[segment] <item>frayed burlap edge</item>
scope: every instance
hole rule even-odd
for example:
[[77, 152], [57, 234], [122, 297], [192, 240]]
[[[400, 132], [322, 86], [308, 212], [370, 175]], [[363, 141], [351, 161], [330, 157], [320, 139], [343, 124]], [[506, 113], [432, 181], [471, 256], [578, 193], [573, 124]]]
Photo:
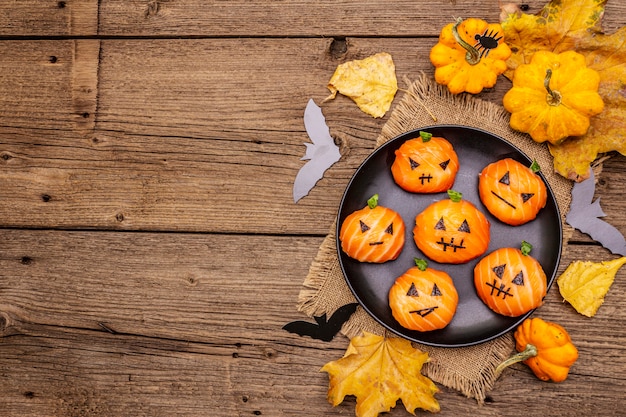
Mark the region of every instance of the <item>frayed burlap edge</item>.
[[[508, 140], [530, 156], [538, 161], [557, 199], [563, 226], [563, 253], [574, 230], [564, 222], [571, 199], [572, 183], [549, 169], [552, 165], [552, 159], [546, 146], [532, 141], [528, 136], [511, 130], [509, 126], [509, 115], [501, 106], [467, 95], [454, 96], [444, 87], [437, 84], [423, 73], [415, 82], [406, 81], [409, 87], [401, 101], [393, 111], [376, 141], [377, 147], [404, 132], [431, 125], [446, 124], [458, 124], [484, 129]], [[463, 348], [441, 348], [415, 344], [417, 348], [429, 353], [430, 361], [423, 368], [423, 373], [434, 381], [483, 403], [488, 391], [492, 389], [496, 379], [495, 367], [514, 350], [513, 334], [509, 333], [485, 343]], [[343, 277], [337, 255], [334, 223], [310, 266], [309, 271], [298, 298], [298, 310], [310, 317], [326, 314], [330, 316], [337, 308], [356, 301]], [[350, 339], [364, 332], [393, 337], [360, 307], [340, 331]]]

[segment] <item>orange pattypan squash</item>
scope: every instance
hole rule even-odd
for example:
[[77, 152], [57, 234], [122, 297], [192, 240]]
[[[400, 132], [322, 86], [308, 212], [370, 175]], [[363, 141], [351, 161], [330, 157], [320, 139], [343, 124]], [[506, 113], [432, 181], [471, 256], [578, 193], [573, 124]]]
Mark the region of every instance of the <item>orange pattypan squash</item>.
[[545, 205], [547, 201], [547, 188], [543, 180], [537, 173], [540, 169], [538, 164], [534, 162], [528, 167], [510, 158], [505, 158], [492, 163], [485, 167], [479, 175], [479, 194], [481, 200], [491, 214], [504, 223], [514, 226], [524, 224], [536, 218], [537, 214]]
[[400, 215], [392, 209], [378, 205], [378, 193], [368, 200], [368, 205], [363, 208], [352, 213], [344, 219], [340, 231], [341, 248], [348, 256], [362, 262], [380, 263], [396, 259], [401, 252], [405, 241], [405, 225]]
[[451, 278], [446, 272], [427, 267], [426, 261], [415, 259], [416, 266], [412, 267], [396, 279], [389, 292], [389, 302], [393, 316], [402, 326], [411, 330], [422, 331], [430, 331], [446, 327], [455, 314], [458, 303], [458, 294]]
[[474, 283], [478, 296], [490, 309], [499, 314], [512, 317], [520, 316], [541, 305], [547, 292], [547, 278], [539, 262], [530, 256], [531, 245], [523, 241], [521, 249], [507, 247], [499, 248], [483, 258], [477, 263], [474, 269]]
[[430, 50], [430, 61], [435, 67], [435, 79], [439, 84], [446, 85], [451, 93], [455, 94], [466, 92], [475, 94], [481, 92], [485, 88], [493, 87], [496, 83], [498, 75], [502, 74], [507, 68], [506, 60], [511, 56], [511, 50], [504, 41], [502, 27], [498, 23], [490, 24], [483, 20], [475, 18], [470, 18], [465, 20], [459, 19], [454, 23], [447, 24], [441, 31], [438, 43]]
[[548, 51], [539, 51], [532, 55], [530, 63], [518, 66], [513, 74], [513, 85], [503, 98], [503, 105], [511, 114], [510, 125], [513, 129], [530, 134], [533, 140], [541, 143], [547, 141], [552, 144], [558, 144], [568, 137], [585, 135], [590, 125], [590, 118], [603, 110], [604, 106], [602, 99], [598, 92], [600, 77], [597, 71], [587, 67], [584, 56], [574, 51], [568, 51], [558, 54]]
[[462, 194], [449, 189], [448, 194], [450, 198], [432, 203], [416, 216], [416, 221], [413, 233], [415, 242], [419, 249], [429, 258], [435, 262], [457, 264], [464, 263], [481, 255], [487, 250], [490, 239], [490, 224], [486, 217], [470, 202], [462, 199]]
[[408, 140], [401, 145], [395, 152], [395, 159], [391, 167], [391, 172], [396, 183], [406, 191], [417, 193], [434, 193], [446, 191], [451, 188], [454, 183], [459, 167], [458, 157], [451, 144], [445, 139], [441, 137], [436, 137], [426, 132], [419, 132], [421, 137]]
[[559, 324], [545, 321], [540, 318], [527, 319], [516, 329], [514, 336], [518, 353], [500, 364], [496, 370], [496, 375], [500, 374], [504, 368], [520, 361], [528, 365], [535, 375], [540, 379], [544, 381], [562, 382], [567, 378], [570, 368], [578, 358], [578, 350], [572, 342], [569, 333]]

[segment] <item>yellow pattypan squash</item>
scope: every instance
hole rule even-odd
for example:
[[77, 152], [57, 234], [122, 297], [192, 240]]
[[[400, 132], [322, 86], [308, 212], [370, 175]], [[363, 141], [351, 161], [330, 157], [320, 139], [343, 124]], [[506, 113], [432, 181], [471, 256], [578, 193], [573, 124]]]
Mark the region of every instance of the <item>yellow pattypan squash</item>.
[[475, 18], [470, 18], [465, 20], [459, 19], [454, 23], [447, 24], [441, 31], [438, 42], [430, 51], [430, 61], [435, 67], [435, 79], [437, 83], [447, 86], [452, 95], [464, 92], [475, 94], [479, 93], [485, 88], [493, 87], [497, 81], [497, 77], [507, 69], [506, 60], [511, 56], [511, 50], [504, 41], [502, 28], [499, 23], [490, 24], [483, 20]]
[[598, 72], [586, 66], [585, 57], [574, 51], [568, 51], [558, 54], [548, 51], [539, 51], [532, 55], [530, 64], [523, 64], [516, 68], [513, 77], [513, 87], [504, 95], [503, 102], [505, 109], [511, 113], [510, 125], [513, 129], [530, 134], [533, 140], [540, 143], [546, 141], [557, 145], [569, 136], [580, 136], [586, 133], [590, 124], [590, 117], [603, 111], [604, 104], [598, 90], [600, 79]]
[[578, 358], [578, 350], [572, 342], [569, 334], [563, 327], [556, 323], [544, 321], [540, 318], [530, 318], [523, 321], [521, 325], [515, 331], [514, 336], [516, 343], [516, 348], [519, 353], [502, 362], [496, 369], [496, 375], [500, 374], [505, 367], [521, 361], [530, 367], [534, 374], [540, 379], [544, 381], [562, 382], [567, 378], [570, 368]]

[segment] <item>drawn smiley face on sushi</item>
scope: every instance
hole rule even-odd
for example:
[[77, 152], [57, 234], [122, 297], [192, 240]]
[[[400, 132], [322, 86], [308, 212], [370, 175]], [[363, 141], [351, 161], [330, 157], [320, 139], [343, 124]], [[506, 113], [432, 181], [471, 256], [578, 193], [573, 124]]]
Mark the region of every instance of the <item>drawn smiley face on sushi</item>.
[[483, 169], [479, 175], [479, 193], [481, 200], [490, 213], [504, 223], [514, 226], [524, 224], [536, 218], [539, 211], [547, 204], [547, 188], [541, 177], [537, 173], [540, 167], [535, 163], [528, 167], [510, 158], [506, 158], [490, 164]]
[[395, 152], [395, 158], [391, 170], [394, 181], [405, 191], [416, 193], [434, 193], [446, 191], [453, 186], [459, 167], [458, 157], [451, 144], [445, 139], [441, 137], [436, 137], [429, 133], [420, 131], [420, 137], [408, 140], [401, 145]]
[[378, 194], [368, 200], [368, 205], [363, 208], [352, 213], [346, 217], [342, 223], [339, 236], [342, 250], [350, 257], [362, 262], [380, 263], [396, 259], [402, 250], [405, 242], [405, 225], [400, 215], [392, 209], [378, 205]]
[[415, 244], [429, 259], [442, 263], [458, 264], [467, 262], [485, 253], [488, 247], [490, 239], [490, 224], [487, 218], [471, 202], [463, 200], [460, 193], [453, 191], [448, 191], [450, 198], [434, 202], [416, 216], [416, 223], [413, 232]]
[[451, 277], [443, 271], [427, 267], [426, 260], [415, 259], [416, 266], [412, 267], [396, 279], [389, 292], [389, 303], [393, 316], [399, 324], [408, 329], [419, 331], [430, 331], [444, 328], [449, 324], [455, 314], [458, 303], [458, 294]]
[[521, 249], [508, 247], [499, 248], [481, 259], [474, 268], [474, 283], [478, 296], [490, 309], [499, 314], [512, 317], [520, 316], [542, 305], [545, 296], [547, 292], [547, 277], [539, 262], [529, 255], [532, 246], [526, 242], [522, 242]]

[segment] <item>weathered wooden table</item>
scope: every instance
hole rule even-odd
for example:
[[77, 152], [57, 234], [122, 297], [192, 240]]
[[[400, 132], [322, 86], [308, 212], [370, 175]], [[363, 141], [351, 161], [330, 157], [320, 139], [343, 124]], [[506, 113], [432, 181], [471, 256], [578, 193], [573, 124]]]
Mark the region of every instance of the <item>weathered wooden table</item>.
[[[280, 328], [289, 321], [306, 318], [296, 310], [296, 300], [312, 259], [334, 219], [342, 192], [356, 167], [371, 150], [385, 120], [366, 116], [349, 99], [338, 97], [325, 115], [343, 155], [306, 198], [294, 205], [291, 192], [307, 140], [302, 114], [309, 97], [319, 102], [328, 94], [326, 83], [339, 63], [384, 51], [392, 53], [400, 80], [434, 72], [427, 56], [442, 26], [457, 16], [499, 20], [497, 0], [375, 1], [23, 0], [1, 0], [0, 7], [0, 416], [329, 416], [354, 414], [354, 397], [333, 409], [326, 399], [328, 376], [318, 369], [343, 355], [348, 340], [342, 335], [328, 343], [290, 334]], [[443, 415], [518, 416], [614, 416], [626, 414], [626, 271], [621, 270], [597, 316], [590, 320], [564, 307], [556, 289], [550, 292], [540, 316], [562, 323], [575, 338], [581, 356], [564, 384], [541, 383], [521, 364], [500, 378], [483, 406], [444, 386], [438, 395]], [[596, 189], [608, 221], [626, 233], [625, 199], [626, 158], [616, 155], [606, 161]], [[577, 259], [600, 261], [615, 257], [580, 232], [575, 233], [560, 269]], [[608, 3], [603, 26], [608, 33], [626, 24], [626, 4], [613, 0]], [[479, 97], [498, 102], [510, 84], [505, 80]], [[530, 13], [540, 10], [543, 1], [528, 1]], [[392, 416], [408, 415], [399, 403]]]

